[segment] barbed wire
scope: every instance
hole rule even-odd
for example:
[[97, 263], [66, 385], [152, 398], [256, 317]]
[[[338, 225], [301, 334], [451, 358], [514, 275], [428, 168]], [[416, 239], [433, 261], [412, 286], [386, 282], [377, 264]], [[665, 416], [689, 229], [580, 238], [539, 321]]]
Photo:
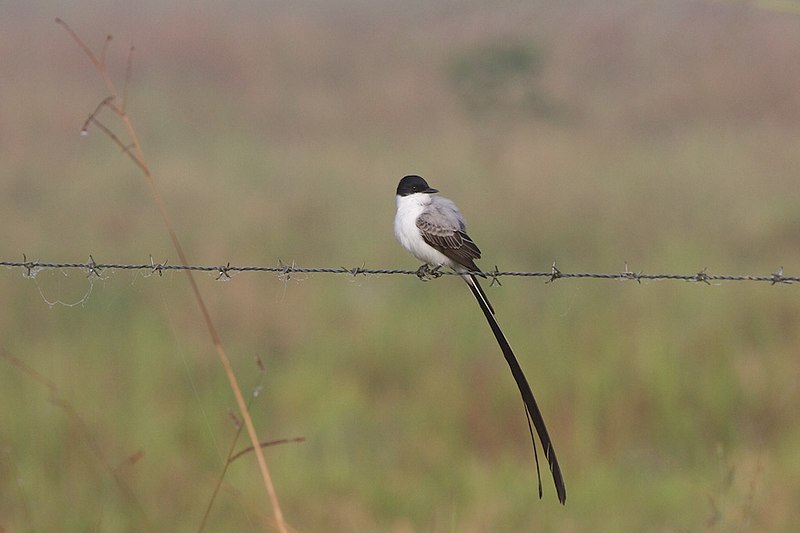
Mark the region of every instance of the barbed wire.
[[[187, 271], [214, 272], [218, 274], [217, 279], [231, 279], [230, 273], [257, 272], [277, 273], [283, 280], [289, 280], [294, 273], [317, 274], [343, 274], [355, 277], [359, 275], [413, 275], [424, 281], [448, 275], [462, 275], [456, 272], [423, 266], [415, 270], [404, 269], [368, 268], [364, 265], [350, 268], [344, 267], [301, 267], [294, 262], [287, 264], [280, 260], [278, 266], [241, 266], [233, 265], [229, 262], [223, 265], [172, 265], [165, 261], [156, 263], [151, 255], [149, 263], [134, 264], [118, 263], [97, 263], [91, 254], [88, 262], [45, 262], [37, 260], [30, 260], [23, 254], [23, 261], [0, 261], [0, 266], [22, 269], [25, 277], [35, 277], [38, 272], [45, 269], [76, 269], [85, 271], [88, 277], [102, 278], [103, 270], [141, 270], [161, 276], [165, 271]], [[562, 272], [554, 262], [549, 271], [501, 271], [495, 266], [494, 270], [471, 273], [491, 279], [492, 284], [500, 284], [501, 277], [537, 277], [546, 278], [548, 283], [564, 279], [578, 279], [587, 278], [634, 281], [638, 283], [647, 280], [673, 280], [709, 284], [722, 281], [739, 282], [765, 282], [771, 284], [789, 284], [800, 281], [800, 276], [785, 276], [783, 267], [768, 275], [744, 275], [710, 274], [706, 268], [691, 274], [648, 273], [630, 271], [626, 262], [624, 271], [608, 273], [588, 272]]]

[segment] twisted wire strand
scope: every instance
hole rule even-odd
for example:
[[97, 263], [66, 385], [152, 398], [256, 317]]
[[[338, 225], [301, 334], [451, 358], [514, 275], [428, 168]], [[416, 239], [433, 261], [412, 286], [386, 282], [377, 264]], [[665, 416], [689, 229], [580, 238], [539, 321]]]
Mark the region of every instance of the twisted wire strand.
[[[48, 269], [74, 269], [86, 271], [87, 275], [100, 277], [103, 270], [141, 270], [162, 275], [166, 271], [183, 271], [214, 272], [218, 273], [218, 278], [230, 278], [230, 273], [249, 272], [262, 272], [275, 273], [287, 278], [296, 273], [321, 274], [372, 275], [407, 275], [416, 276], [424, 281], [446, 275], [461, 275], [455, 272], [423, 267], [416, 270], [389, 268], [368, 268], [363, 265], [354, 267], [305, 267], [294, 264], [284, 264], [281, 260], [277, 266], [250, 265], [233, 265], [229, 262], [223, 265], [172, 265], [165, 262], [157, 263], [151, 259], [149, 263], [97, 263], [90, 254], [88, 262], [45, 262], [37, 260], [29, 260], [23, 255], [23, 261], [0, 261], [0, 266], [23, 269], [26, 276], [31, 277], [41, 270]], [[473, 274], [482, 274], [497, 284], [502, 277], [537, 277], [546, 278], [548, 283], [564, 279], [595, 279], [628, 280], [640, 283], [645, 280], [674, 280], [710, 284], [714, 282], [764, 282], [772, 284], [789, 284], [800, 281], [800, 276], [785, 276], [782, 267], [777, 271], [768, 275], [748, 275], [712, 274], [705, 269], [689, 274], [633, 272], [626, 267], [624, 271], [607, 273], [595, 272], [562, 272], [554, 263], [549, 271], [503, 271], [496, 269]]]

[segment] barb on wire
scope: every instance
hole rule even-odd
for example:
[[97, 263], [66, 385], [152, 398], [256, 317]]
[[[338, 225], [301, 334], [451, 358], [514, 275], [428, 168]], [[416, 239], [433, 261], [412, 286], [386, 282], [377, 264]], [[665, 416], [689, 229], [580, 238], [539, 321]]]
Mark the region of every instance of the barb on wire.
[[223, 280], [227, 281], [232, 279], [228, 272], [232, 269], [229, 261], [226, 265], [221, 266], [217, 267], [219, 274], [215, 280]]
[[25, 253], [23, 253], [23, 261], [20, 266], [25, 269], [27, 273], [23, 274], [26, 278], [31, 278], [35, 276], [35, 271], [37, 271], [36, 261], [28, 261]]
[[556, 262], [554, 261], [551, 267], [551, 271], [550, 272], [548, 281], [545, 283], [551, 283], [558, 279], [562, 278], [562, 273], [556, 266]]
[[642, 273], [640, 270], [638, 273], [630, 271], [628, 265], [627, 260], [625, 263], [625, 268], [624, 272], [620, 272], [620, 278], [624, 280], [633, 280], [640, 284], [641, 284], [641, 277]]
[[[277, 267], [257, 265], [239, 266], [227, 262], [223, 265], [174, 265], [164, 261], [156, 264], [151, 255], [148, 263], [97, 263], [91, 254], [87, 263], [31, 261], [24, 253], [22, 261], [0, 261], [0, 267], [23, 269], [24, 277], [31, 277], [37, 272], [44, 269], [78, 269], [87, 272], [88, 276], [102, 279], [101, 273], [110, 270], [140, 270], [161, 275], [166, 271], [191, 271], [217, 273], [216, 279], [226, 281], [231, 279], [231, 273], [253, 272], [276, 273], [282, 281], [288, 281], [294, 273], [319, 274], [342, 274], [355, 277], [359, 275], [397, 275], [414, 276], [425, 282], [443, 276], [462, 274], [424, 265], [416, 270], [406, 269], [368, 268], [363, 264], [353, 267], [301, 267], [293, 261], [289, 265], [279, 259]], [[472, 273], [485, 275], [494, 284], [504, 277], [540, 277], [551, 283], [557, 280], [576, 279], [587, 279], [630, 280], [641, 284], [643, 280], [672, 280], [708, 284], [725, 281], [746, 282], [760, 282], [785, 285], [800, 281], [800, 276], [786, 276], [783, 267], [768, 275], [742, 275], [712, 274], [705, 268], [689, 274], [631, 272], [626, 262], [624, 271], [610, 273], [590, 272], [564, 272], [553, 263], [549, 271], [500, 271], [496, 265], [492, 271]]]
[[292, 272], [294, 271], [294, 267], [296, 266], [293, 260], [291, 265], [285, 265], [280, 258], [278, 259], [279, 269], [278, 271], [280, 274], [279, 278], [283, 281], [287, 282], [291, 280]]
[[93, 276], [99, 279], [102, 279], [101, 272], [103, 268], [96, 263], [92, 255], [90, 253], [89, 257], [90, 261], [87, 265], [87, 277], [91, 278]]
[[493, 270], [485, 273], [487, 278], [491, 279], [490, 286], [501, 286], [502, 284], [500, 281], [498, 274], [501, 274], [496, 264]]
[[152, 268], [152, 272], [150, 273], [157, 273], [161, 278], [163, 275], [163, 270], [167, 263], [167, 261], [165, 261], [161, 263], [155, 264], [152, 255], [150, 255], [150, 264]]
[[360, 266], [347, 269], [343, 266], [342, 268], [347, 270], [349, 274], [351, 274], [354, 278], [358, 276], [360, 274], [366, 274], [365, 269], [365, 265], [363, 262]]
[[771, 281], [771, 286], [779, 283], [786, 284], [791, 284], [792, 281], [783, 276], [784, 270], [783, 266], [781, 266], [778, 271], [777, 271], [771, 275], [772, 280]]

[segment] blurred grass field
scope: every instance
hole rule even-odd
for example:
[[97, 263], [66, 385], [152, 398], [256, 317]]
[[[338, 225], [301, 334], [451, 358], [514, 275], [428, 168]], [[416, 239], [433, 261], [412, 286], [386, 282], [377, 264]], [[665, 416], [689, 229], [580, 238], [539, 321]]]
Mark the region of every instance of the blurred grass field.
[[[189, 258], [195, 264], [278, 264], [417, 268], [391, 235], [395, 183], [406, 173], [420, 173], [463, 209], [488, 270], [547, 270], [554, 259], [564, 271], [648, 272], [760, 274], [800, 272], [800, 213], [797, 197], [800, 147], [800, 15], [732, 2], [428, 2], [278, 1], [224, 5], [213, 2], [6, 3], [0, 24], [0, 257], [82, 262], [91, 254], [99, 262], [177, 261], [143, 178], [101, 131], [78, 135], [85, 118], [106, 95], [90, 64], [53, 18], [62, 17], [96, 50], [110, 32], [109, 64], [122, 83], [127, 48], [135, 44], [129, 111]], [[267, 369], [251, 412], [262, 439], [304, 436], [306, 442], [265, 449], [285, 518], [297, 531], [791, 531], [800, 521], [800, 303], [794, 286], [581, 280], [507, 279], [487, 291], [540, 403], [564, 471], [569, 501], [560, 507], [546, 471], [541, 502], [519, 393], [486, 324], [460, 281], [449, 277], [427, 283], [403, 277], [237, 275], [228, 283], [201, 274], [199, 282], [246, 393], [258, 383], [257, 354]], [[34, 369], [57, 387], [58, 398], [8, 360], [0, 357], [0, 531], [193, 531], [199, 526], [236, 429], [227, 412], [236, 404], [183, 276], [108, 271], [97, 281], [80, 272], [42, 271], [32, 280], [11, 269], [0, 272], [0, 351]], [[233, 463], [209, 519], [208, 531], [253, 530], [274, 525], [253, 454]], [[57, 402], [67, 400], [82, 423]]]

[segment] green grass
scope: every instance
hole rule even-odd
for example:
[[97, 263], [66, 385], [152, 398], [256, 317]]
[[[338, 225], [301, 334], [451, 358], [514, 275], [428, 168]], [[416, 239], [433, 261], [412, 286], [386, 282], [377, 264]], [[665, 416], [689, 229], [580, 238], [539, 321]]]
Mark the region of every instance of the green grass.
[[[16, 6], [0, 23], [7, 60], [1, 64], [0, 131], [0, 257], [7, 259], [140, 262], [176, 259], [141, 175], [97, 129], [82, 139], [77, 130], [104, 93], [83, 57], [52, 19], [61, 15], [92, 44], [114, 32], [110, 58], [119, 74], [128, 41], [137, 45], [129, 110], [190, 260], [196, 263], [278, 264], [417, 268], [391, 236], [396, 181], [417, 171], [462, 207], [489, 269], [546, 270], [554, 259], [564, 271], [632, 271], [738, 273], [798, 272], [800, 223], [794, 192], [800, 160], [796, 133], [800, 54], [796, 17], [719, 3], [636, 7], [631, 3], [470, 4], [462, 9], [348, 1], [332, 7], [305, 2], [187, 12], [183, 3], [95, 12], [88, 4], [67, 12], [46, 2]], [[798, 520], [800, 426], [796, 418], [800, 306], [793, 286], [580, 280], [507, 279], [487, 290], [540, 403], [564, 471], [569, 497], [565, 508], [558, 505], [548, 472], [543, 472], [544, 499], [539, 501], [527, 427], [512, 376], [469, 294], [455, 277], [422, 284], [412, 277], [299, 275], [286, 282], [264, 274], [240, 274], [227, 283], [200, 273], [199, 282], [246, 395], [260, 380], [256, 354], [267, 368], [251, 412], [262, 439], [305, 437], [305, 442], [265, 450], [286, 519], [298, 531], [578, 531], [789, 530]], [[18, 269], [0, 272], [0, 348], [55, 384], [56, 392], [0, 358], [0, 525], [8, 531], [197, 530], [236, 429], [227, 412], [236, 404], [183, 276], [107, 271], [99, 281], [78, 272], [45, 271], [27, 280]], [[454, 64], [485, 68], [485, 50], [503, 50], [505, 45], [536, 51], [536, 68], [527, 73], [536, 95], [558, 112], [541, 114], [505, 96], [476, 115], [448, 77]], [[253, 455], [233, 463], [211, 514], [208, 531], [253, 530], [273, 523]]]

